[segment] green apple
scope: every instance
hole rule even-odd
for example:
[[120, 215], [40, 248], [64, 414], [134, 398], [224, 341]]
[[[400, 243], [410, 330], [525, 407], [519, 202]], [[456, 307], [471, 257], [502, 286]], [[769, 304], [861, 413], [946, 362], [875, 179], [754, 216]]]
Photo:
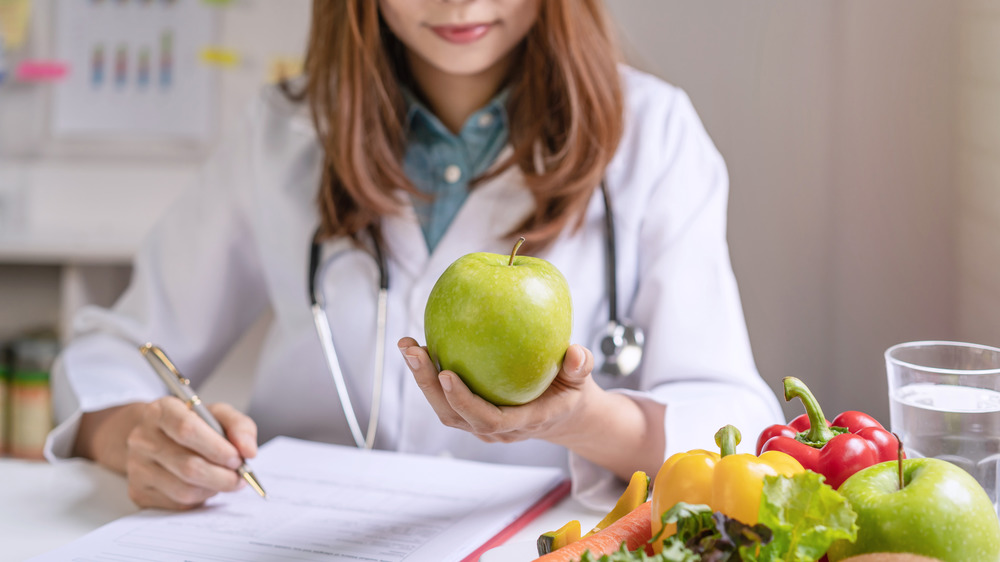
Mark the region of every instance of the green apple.
[[943, 460], [931, 458], [911, 458], [902, 461], [902, 489], [900, 483], [898, 461], [888, 461], [865, 468], [848, 478], [837, 491], [848, 500], [857, 515], [858, 535], [854, 543], [841, 540], [834, 543], [828, 551], [829, 561], [836, 562], [853, 555], [875, 552], [910, 552], [950, 562], [1000, 561], [1000, 523], [991, 501], [979, 483], [962, 468]]
[[425, 334], [429, 355], [441, 369], [455, 372], [474, 393], [497, 405], [519, 405], [533, 400], [542, 394], [559, 372], [568, 346], [572, 328], [572, 305], [568, 283], [556, 267], [543, 259], [515, 255], [524, 238], [518, 241], [510, 255], [487, 253], [472, 253], [459, 258], [444, 271], [430, 292], [425, 310]]

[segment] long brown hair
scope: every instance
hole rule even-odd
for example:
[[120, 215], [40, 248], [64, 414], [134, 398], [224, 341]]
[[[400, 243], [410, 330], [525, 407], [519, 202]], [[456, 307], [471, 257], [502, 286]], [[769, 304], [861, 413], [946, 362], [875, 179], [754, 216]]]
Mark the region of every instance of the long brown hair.
[[[616, 148], [623, 131], [623, 100], [617, 66], [620, 56], [601, 0], [542, 0], [538, 19], [517, 51], [508, 106], [512, 155], [493, 170], [492, 176], [515, 164], [521, 169], [536, 203], [535, 210], [516, 230], [535, 250], [550, 243], [574, 216], [579, 219]], [[400, 211], [399, 189], [417, 193], [403, 171], [405, 103], [399, 85], [409, 79], [402, 45], [382, 22], [376, 0], [315, 0], [304, 68], [306, 79], [301, 95], [308, 102], [324, 153], [324, 164], [318, 201], [322, 219], [322, 236], [352, 236], [377, 223], [380, 215]]]

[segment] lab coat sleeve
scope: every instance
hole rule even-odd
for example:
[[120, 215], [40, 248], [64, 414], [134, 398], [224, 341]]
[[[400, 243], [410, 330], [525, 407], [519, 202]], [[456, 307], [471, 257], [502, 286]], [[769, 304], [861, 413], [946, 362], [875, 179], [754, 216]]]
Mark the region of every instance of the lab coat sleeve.
[[139, 401], [151, 401], [166, 394], [166, 388], [139, 352], [138, 347], [147, 341], [162, 347], [185, 376], [196, 386], [210, 374], [223, 356], [268, 305], [248, 210], [253, 177], [253, 113], [262, 110], [256, 104], [241, 129], [207, 162], [198, 182], [185, 191], [146, 237], [134, 260], [132, 277], [126, 292], [110, 309], [87, 307], [74, 318], [74, 336], [53, 367], [53, 404], [57, 425], [47, 438], [46, 458], [54, 460], [71, 456], [81, 414]]
[[[726, 235], [728, 192], [728, 174], [724, 163], [683, 91], [675, 90], [671, 103], [646, 117], [668, 123], [662, 136], [646, 135], [634, 158], [645, 158], [645, 162], [632, 162], [630, 166], [650, 165], [659, 150], [660, 171], [641, 207], [615, 210], [618, 214], [642, 212], [638, 227], [635, 293], [625, 313], [645, 330], [646, 341], [637, 391], [619, 390], [638, 400], [654, 400], [665, 405], [665, 456], [692, 449], [713, 449], [715, 431], [727, 424], [735, 425], [744, 435], [739, 452], [752, 452], [757, 434], [768, 425], [783, 420], [776, 396], [761, 378], [754, 363], [739, 293], [731, 265]], [[621, 486], [612, 475], [573, 455], [569, 465], [578, 483], [577, 498], [592, 506], [607, 506], [621, 491]]]

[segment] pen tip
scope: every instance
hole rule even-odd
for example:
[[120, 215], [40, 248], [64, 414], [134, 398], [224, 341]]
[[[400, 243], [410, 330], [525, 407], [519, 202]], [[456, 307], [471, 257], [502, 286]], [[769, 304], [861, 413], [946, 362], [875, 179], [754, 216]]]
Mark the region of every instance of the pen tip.
[[262, 498], [266, 499], [267, 495], [253, 473], [247, 470], [241, 470], [241, 474], [243, 477], [250, 485]]

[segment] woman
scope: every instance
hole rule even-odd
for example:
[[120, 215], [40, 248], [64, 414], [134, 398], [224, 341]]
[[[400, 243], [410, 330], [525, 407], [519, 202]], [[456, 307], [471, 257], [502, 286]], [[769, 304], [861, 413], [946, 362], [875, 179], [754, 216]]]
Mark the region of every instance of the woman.
[[[368, 420], [375, 377], [375, 295], [380, 279], [371, 253], [375, 240], [389, 255], [388, 333], [401, 352], [386, 354], [375, 447], [488, 461], [568, 467], [579, 499], [596, 502], [636, 469], [653, 474], [668, 452], [709, 447], [717, 427], [734, 422], [749, 436], [781, 418], [776, 399], [755, 371], [725, 238], [728, 181], [724, 165], [683, 92], [619, 63], [600, 0], [361, 0], [338, 2], [315, 0], [304, 82], [261, 95], [240, 131], [210, 163], [200, 187], [187, 193], [153, 231], [136, 260], [132, 285], [112, 310], [82, 313], [77, 336], [61, 357], [56, 390], [61, 425], [50, 435], [50, 457], [85, 456], [128, 475], [130, 496], [140, 505], [183, 509], [241, 485], [232, 468], [256, 453], [256, 441], [283, 435], [347, 444], [353, 443], [308, 307], [307, 250], [314, 239], [322, 243], [317, 283], [358, 420]], [[442, 271], [460, 255], [475, 251], [508, 252], [517, 234], [527, 237], [528, 252], [553, 262], [569, 280], [574, 304], [573, 339], [557, 379], [541, 397], [523, 406], [498, 408], [471, 394], [454, 373], [438, 372], [419, 343], [427, 294]], [[275, 314], [262, 350], [248, 416], [224, 404], [212, 405], [231, 442], [216, 435], [176, 398], [168, 397], [135, 348], [136, 342], [157, 342], [195, 383], [205, 378], [247, 327], [267, 308]], [[595, 374], [590, 344], [607, 323], [610, 303], [605, 285], [605, 209], [598, 186], [603, 179], [614, 205], [619, 307], [646, 332], [645, 356], [637, 373], [621, 379]]]

